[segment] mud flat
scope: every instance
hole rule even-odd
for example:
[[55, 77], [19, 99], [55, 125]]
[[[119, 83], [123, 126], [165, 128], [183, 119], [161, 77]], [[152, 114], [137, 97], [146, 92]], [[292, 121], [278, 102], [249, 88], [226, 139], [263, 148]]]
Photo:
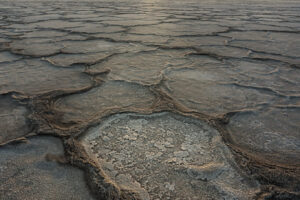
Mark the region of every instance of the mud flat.
[[236, 1], [164, 0], [62, 1], [26, 1], [22, 0], [0, 1], [0, 199], [134, 199], [251, 199], [264, 200], [300, 199], [300, 35], [300, 1]]

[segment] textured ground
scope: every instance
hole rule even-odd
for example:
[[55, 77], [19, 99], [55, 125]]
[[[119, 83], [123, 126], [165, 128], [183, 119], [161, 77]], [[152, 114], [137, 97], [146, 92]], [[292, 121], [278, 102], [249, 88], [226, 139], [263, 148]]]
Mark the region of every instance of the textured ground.
[[300, 199], [300, 5], [299, 1], [206, 1], [194, 0], [184, 1], [152, 0], [138, 1], [134, 0], [94, 1], [14, 1], [0, 1], [0, 199], [194, 199]]

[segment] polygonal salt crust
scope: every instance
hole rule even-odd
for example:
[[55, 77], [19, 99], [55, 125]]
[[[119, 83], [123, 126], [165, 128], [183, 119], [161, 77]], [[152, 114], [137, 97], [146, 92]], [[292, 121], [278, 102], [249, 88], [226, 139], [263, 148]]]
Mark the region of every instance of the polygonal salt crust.
[[86, 134], [80, 139], [90, 157], [97, 161], [109, 178], [122, 188], [136, 192], [141, 199], [248, 199], [252, 199], [259, 190], [259, 185], [254, 181], [241, 175], [234, 161], [231, 153], [227, 146], [223, 143], [220, 134], [214, 129], [202, 121], [170, 113], [165, 112], [163, 113], [147, 115], [131, 114], [126, 113], [114, 115], [107, 119], [101, 124], [88, 130]]

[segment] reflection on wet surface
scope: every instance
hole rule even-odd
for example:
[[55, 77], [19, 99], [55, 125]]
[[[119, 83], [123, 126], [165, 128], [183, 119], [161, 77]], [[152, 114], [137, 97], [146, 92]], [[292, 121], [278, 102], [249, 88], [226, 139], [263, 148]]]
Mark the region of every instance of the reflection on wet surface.
[[[28, 194], [29, 199], [40, 198], [42, 190], [48, 189], [49, 198], [56, 199], [231, 199], [299, 199], [300, 171], [300, 29], [300, 3], [296, 1], [172, 1], [164, 0], [128, 1], [27, 1], [16, 0], [12, 1], [0, 1], [0, 145], [1, 163], [0, 172], [5, 180], [9, 180], [10, 186], [0, 184], [0, 199], [22, 199], [26, 191], [30, 190], [29, 181], [36, 189]], [[58, 154], [63, 153], [61, 141], [51, 136], [59, 137], [63, 142], [65, 156], [57, 156], [48, 163], [47, 154], [60, 145]], [[24, 168], [24, 174], [13, 175]], [[34, 136], [42, 134], [53, 135], [48, 137]], [[73, 178], [61, 180], [71, 174]], [[22, 151], [28, 160], [21, 157]], [[10, 169], [5, 168], [10, 164], [14, 166]], [[53, 170], [44, 170], [53, 165]]]

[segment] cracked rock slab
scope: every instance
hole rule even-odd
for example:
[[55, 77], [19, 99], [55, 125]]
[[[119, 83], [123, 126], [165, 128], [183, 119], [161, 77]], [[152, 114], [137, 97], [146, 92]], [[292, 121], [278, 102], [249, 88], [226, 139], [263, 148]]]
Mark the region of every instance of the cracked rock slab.
[[241, 81], [245, 79], [245, 77], [235, 70], [225, 65], [220, 65], [216, 69], [217, 65], [212, 66], [210, 65], [205, 65], [198, 69], [196, 67], [192, 68], [173, 70], [165, 74], [167, 79], [161, 89], [188, 108], [208, 115], [215, 116], [220, 114], [224, 114], [231, 111], [249, 108], [255, 108], [262, 104], [270, 102], [274, 99], [274, 95], [266, 92], [254, 89], [250, 87], [242, 86], [238, 85], [237, 80]]
[[228, 40], [228, 38], [217, 36], [204, 36], [200, 37], [175, 37], [169, 40], [167, 46], [174, 47], [187, 47], [185, 48], [192, 47], [198, 47], [210, 45], [225, 45]]
[[243, 176], [239, 171], [227, 146], [223, 143], [220, 135], [216, 130], [209, 126], [204, 122], [170, 113], [159, 113], [149, 115], [127, 114], [119, 114], [111, 116], [99, 125], [88, 130], [86, 134], [81, 138], [81, 142], [89, 155], [97, 161], [109, 178], [122, 188], [135, 192], [142, 199], [236, 199], [252, 199], [259, 190], [258, 184], [254, 181]]
[[100, 52], [111, 53], [111, 54], [116, 53], [122, 53], [130, 51], [136, 52], [144, 50], [149, 50], [153, 49], [153, 48], [140, 45], [136, 44], [126, 43], [120, 43], [110, 42], [103, 40], [88, 40], [86, 41], [68, 41], [63, 43], [64, 47], [62, 50], [63, 53], [74, 53], [72, 54], [81, 53], [96, 53]]
[[66, 36], [67, 34], [68, 33], [58, 31], [50, 30], [45, 30], [39, 31], [35, 30], [37, 31], [28, 32], [24, 33], [22, 37], [23, 38], [52, 38]]
[[266, 160], [277, 163], [298, 166], [300, 165], [299, 157], [300, 153], [300, 108], [282, 108], [270, 108], [267, 110], [248, 112], [242, 112], [237, 114], [232, 117], [227, 127], [234, 144], [250, 152], [256, 156], [259, 156]]
[[123, 33], [108, 33], [110, 34], [104, 33], [94, 34], [93, 36], [101, 38], [103, 37], [105, 38], [109, 38], [113, 40], [124, 42], [139, 42], [145, 44], [150, 44], [161, 45], [167, 43], [169, 37], [167, 36], [149, 35], [142, 35], [130, 34], [122, 32]]
[[54, 109], [62, 113], [64, 122], [76, 121], [79, 122], [85, 122], [96, 117], [101, 117], [110, 112], [129, 111], [146, 112], [150, 110], [153, 103], [155, 99], [154, 95], [147, 89], [138, 84], [120, 81], [108, 81], [100, 86], [92, 89], [87, 92], [64, 97], [57, 100], [54, 105]]
[[60, 54], [46, 58], [44, 59], [46, 60], [52, 64], [58, 66], [64, 67], [68, 67], [75, 64], [87, 64], [85, 65], [93, 64], [106, 58], [111, 55], [105, 52], [99, 52], [101, 53], [83, 54]]
[[21, 40], [15, 41], [10, 44], [11, 51], [17, 54], [25, 55], [35, 57], [39, 57], [51, 55], [59, 53], [60, 51], [60, 49], [64, 48], [59, 44], [58, 44], [52, 41], [48, 41], [47, 39], [37, 39], [31, 40], [33, 39], [30, 39], [26, 40]]
[[274, 62], [256, 62], [250, 61], [252, 62], [246, 61], [232, 61], [231, 64], [236, 67], [233, 67], [240, 77], [240, 75], [248, 78], [240, 78], [238, 83], [240, 86], [256, 88], [259, 90], [271, 91], [278, 96], [283, 96], [300, 97], [300, 70], [289, 67], [284, 66]]
[[250, 49], [254, 51], [272, 54], [286, 56], [294, 58], [299, 58], [300, 45], [300, 41], [299, 43], [295, 37], [295, 41], [292, 35], [290, 39], [290, 40], [280, 41], [275, 40], [269, 41], [234, 41], [230, 43], [233, 46]]
[[184, 55], [190, 51], [150, 51], [152, 52], [130, 53], [118, 55], [113, 57], [102, 63], [91, 66], [89, 70], [96, 72], [105, 68], [110, 69], [111, 71], [108, 76], [114, 80], [122, 80], [134, 82], [139, 83], [146, 85], [157, 84], [162, 78], [163, 71], [168, 68], [174, 68], [185, 65], [185, 64], [190, 62], [189, 60], [184, 58]]
[[92, 85], [92, 81], [88, 75], [82, 73], [83, 70], [79, 68], [73, 69], [61, 68], [51, 65], [46, 62], [36, 59], [25, 59], [14, 63], [4, 64], [6, 63], [0, 64], [0, 92], [7, 92], [14, 91], [23, 93], [29, 95], [34, 95], [44, 93], [55, 90], [76, 90], [88, 87]]

